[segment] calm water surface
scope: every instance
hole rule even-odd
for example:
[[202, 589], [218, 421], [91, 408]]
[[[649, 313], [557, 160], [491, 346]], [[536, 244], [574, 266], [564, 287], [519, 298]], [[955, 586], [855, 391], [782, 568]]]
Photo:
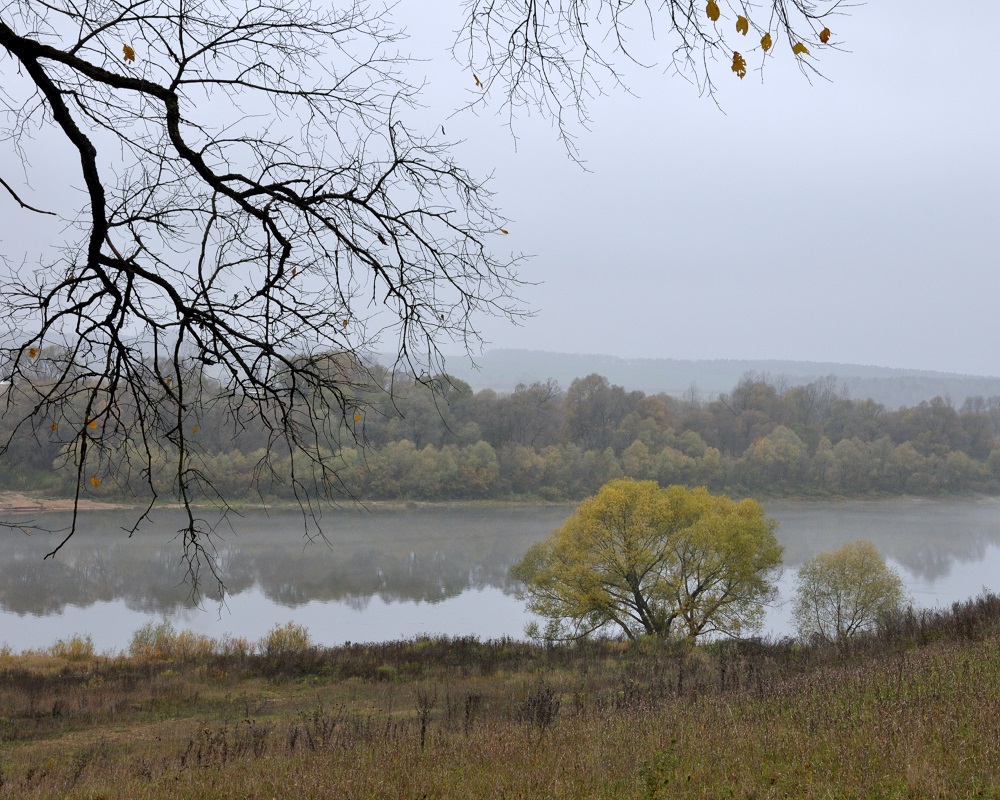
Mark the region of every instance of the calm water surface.
[[[133, 631], [147, 622], [168, 619], [176, 626], [219, 637], [228, 634], [257, 640], [273, 626], [291, 620], [307, 626], [316, 641], [323, 644], [408, 638], [422, 633], [492, 637], [521, 635], [529, 619], [506, 573], [532, 543], [543, 538], [569, 514], [573, 506], [512, 506], [483, 508], [346, 509], [328, 513], [322, 522], [329, 544], [304, 539], [301, 515], [294, 513], [252, 514], [233, 520], [216, 541], [217, 562], [229, 594], [221, 605], [208, 577], [198, 603], [192, 599], [176, 535], [179, 519], [165, 512], [130, 539], [120, 529], [127, 519], [121, 512], [88, 512], [78, 535], [53, 559], [42, 559], [57, 540], [54, 534], [25, 535], [15, 529], [0, 529], [0, 641], [18, 649], [46, 646], [76, 633], [89, 633], [100, 651], [126, 648]], [[929, 500], [909, 498], [889, 501], [767, 502], [766, 512], [780, 521], [779, 538], [785, 547], [786, 570], [781, 582], [783, 597], [789, 597], [797, 566], [815, 554], [861, 537], [870, 539], [903, 576], [917, 606], [937, 607], [978, 594], [984, 587], [1000, 591], [1000, 499]], [[778, 604], [768, 615], [766, 631], [779, 636], [790, 632], [788, 607]], [[34, 521], [56, 529], [67, 521], [55, 513], [36, 516]]]

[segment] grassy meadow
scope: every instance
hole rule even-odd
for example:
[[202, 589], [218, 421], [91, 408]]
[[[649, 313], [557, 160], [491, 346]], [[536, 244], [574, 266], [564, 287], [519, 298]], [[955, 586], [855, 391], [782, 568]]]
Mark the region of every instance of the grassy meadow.
[[98, 655], [84, 636], [58, 642], [44, 652], [0, 652], [0, 797], [7, 798], [557, 798], [1000, 798], [1000, 597], [985, 595], [942, 612], [907, 612], [847, 646], [725, 641], [687, 647], [679, 643], [599, 641], [551, 648], [511, 640], [433, 639], [331, 648], [313, 648], [304, 629], [291, 624], [274, 630], [262, 641], [212, 640], [162, 624], [137, 631], [126, 654]]

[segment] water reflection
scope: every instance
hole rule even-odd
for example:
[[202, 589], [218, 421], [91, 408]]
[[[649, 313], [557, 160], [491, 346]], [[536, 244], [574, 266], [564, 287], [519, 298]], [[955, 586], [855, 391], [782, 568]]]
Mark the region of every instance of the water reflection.
[[[268, 516], [255, 512], [238, 520], [217, 541], [217, 564], [228, 593], [234, 597], [255, 587], [270, 601], [290, 608], [314, 601], [340, 601], [360, 610], [375, 596], [386, 602], [411, 601], [435, 602], [489, 587], [512, 591], [508, 570], [532, 543], [544, 537], [566, 517], [569, 508], [550, 506], [483, 508], [419, 508], [410, 510], [340, 511], [328, 514], [323, 524], [329, 542], [303, 540], [301, 516], [291, 511]], [[150, 527], [129, 539], [120, 529], [127, 518], [119, 512], [93, 512], [85, 515], [78, 533], [54, 559], [43, 560], [58, 540], [58, 534], [37, 533], [29, 537], [10, 529], [2, 532], [4, 558], [0, 564], [0, 609], [21, 614], [50, 615], [67, 607], [117, 600], [133, 610], [159, 615], [193, 603], [175, 534], [181, 519], [161, 514]], [[58, 529], [66, 520], [54, 514], [38, 522]], [[217, 600], [212, 583], [205, 581], [206, 602]]]
[[[120, 512], [88, 512], [76, 537], [54, 559], [42, 560], [58, 540], [55, 535], [0, 529], [0, 639], [18, 647], [38, 646], [79, 631], [91, 631], [101, 646], [125, 647], [130, 632], [150, 618], [173, 617], [178, 625], [217, 635], [227, 632], [255, 639], [272, 624], [293, 618], [307, 625], [321, 643], [398, 637], [423, 632], [520, 636], [525, 620], [523, 608], [513, 597], [508, 571], [533, 542], [543, 539], [572, 510], [570, 506], [501, 507], [343, 510], [328, 514], [323, 523], [330, 545], [302, 540], [302, 519], [297, 513], [250, 514], [236, 520], [217, 542], [219, 567], [231, 599], [221, 608], [206, 581], [201, 612], [194, 606], [175, 534], [181, 518], [160, 513], [153, 524], [129, 539], [120, 529], [127, 518]], [[780, 521], [779, 538], [785, 546], [786, 577], [781, 586], [787, 594], [796, 567], [817, 553], [861, 537], [870, 539], [888, 559], [900, 566], [918, 604], [936, 604], [975, 595], [1000, 565], [1000, 499], [946, 501], [902, 499], [885, 501], [779, 502], [765, 504], [767, 513]], [[787, 633], [781, 610], [769, 624], [773, 633]], [[50, 513], [43, 522], [55, 529], [66, 519]]]
[[986, 558], [990, 547], [1000, 545], [1000, 498], [976, 498], [957, 500], [940, 500], [917, 498], [903, 498], [890, 500], [825, 502], [777, 502], [765, 504], [767, 513], [780, 521], [778, 536], [785, 548], [784, 560], [787, 567], [796, 567], [819, 552], [838, 548], [847, 542], [862, 538], [871, 540], [883, 556], [901, 566], [913, 577], [932, 582], [947, 577], [957, 563], [979, 562]]

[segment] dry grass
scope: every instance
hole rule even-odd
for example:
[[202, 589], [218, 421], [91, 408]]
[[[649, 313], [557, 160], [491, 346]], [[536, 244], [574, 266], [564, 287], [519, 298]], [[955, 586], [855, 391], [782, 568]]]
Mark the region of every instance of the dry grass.
[[599, 642], [573, 648], [540, 648], [518, 642], [435, 639], [266, 654], [248, 643], [176, 649], [163, 639], [155, 657], [80, 659], [76, 650], [0, 657], [0, 797], [137, 798], [370, 798], [782, 798], [1000, 798], [1000, 601], [988, 595], [944, 613], [903, 616], [848, 648], [798, 646], [793, 643], [719, 643], [691, 650], [656, 642]]

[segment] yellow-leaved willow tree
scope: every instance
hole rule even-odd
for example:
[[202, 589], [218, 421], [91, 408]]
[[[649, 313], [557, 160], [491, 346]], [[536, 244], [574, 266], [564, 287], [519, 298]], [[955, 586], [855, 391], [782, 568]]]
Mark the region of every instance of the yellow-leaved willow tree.
[[547, 639], [581, 638], [597, 632], [624, 633], [629, 639], [644, 635], [694, 638], [709, 633], [740, 635], [760, 628], [766, 603], [776, 598], [775, 582], [781, 571], [782, 549], [773, 533], [778, 523], [765, 517], [762, 507], [753, 500], [734, 501], [728, 497], [710, 494], [705, 488], [661, 487], [655, 482], [625, 479], [608, 482], [595, 496], [582, 502], [566, 522], [545, 540], [533, 546], [510, 573], [521, 582], [530, 611], [548, 620], [543, 636]]

